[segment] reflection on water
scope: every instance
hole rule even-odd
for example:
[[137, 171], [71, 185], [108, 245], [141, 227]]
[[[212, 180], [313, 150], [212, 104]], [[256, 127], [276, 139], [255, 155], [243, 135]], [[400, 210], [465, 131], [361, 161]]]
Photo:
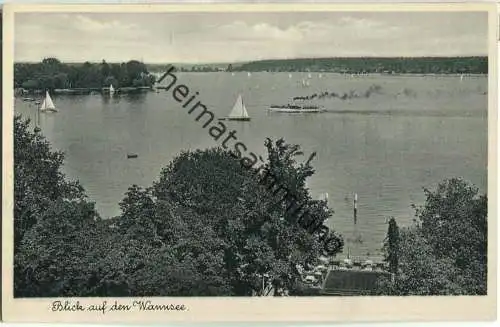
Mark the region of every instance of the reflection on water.
[[[484, 192], [487, 187], [487, 78], [476, 78], [462, 81], [457, 77], [418, 77], [382, 76], [353, 79], [325, 73], [321, 79], [311, 79], [309, 88], [302, 88], [298, 82], [307, 77], [296, 74], [290, 80], [287, 73], [255, 73], [249, 78], [246, 74], [202, 73], [178, 73], [178, 81], [201, 94], [197, 97], [219, 117], [227, 116], [238, 94], [242, 94], [252, 122], [227, 122], [228, 127], [237, 131], [236, 135], [251, 151], [264, 154], [264, 137], [283, 138], [288, 142], [300, 144], [305, 152], [304, 161], [314, 150], [318, 153], [313, 163], [317, 173], [307, 183], [314, 196], [328, 192], [330, 205], [335, 212], [329, 221], [332, 228], [344, 234], [351, 256], [377, 255], [387, 229], [386, 218], [394, 215], [402, 225], [410, 223], [413, 217], [412, 203], [420, 204], [424, 200], [422, 188], [434, 186], [444, 178], [462, 176], [475, 184]], [[54, 115], [41, 115], [40, 122], [43, 132], [56, 148], [66, 152], [65, 171], [70, 178], [79, 179], [103, 216], [119, 215], [118, 204], [131, 183], [148, 187], [167, 163], [183, 149], [203, 148], [218, 145], [192, 116], [174, 100], [169, 92], [143, 94], [104, 96], [54, 96], [54, 101], [60, 112]], [[331, 98], [302, 102], [323, 105], [329, 112], [305, 115], [268, 113], [267, 109], [270, 104], [287, 104], [293, 97], [325, 92], [348, 93], [352, 91], [368, 89], [377, 84], [377, 94], [346, 100]], [[35, 119], [36, 105], [16, 99], [15, 111]], [[353, 224], [352, 193], [358, 193], [358, 208], [357, 225]], [[127, 160], [127, 153], [138, 153], [138, 159]]]

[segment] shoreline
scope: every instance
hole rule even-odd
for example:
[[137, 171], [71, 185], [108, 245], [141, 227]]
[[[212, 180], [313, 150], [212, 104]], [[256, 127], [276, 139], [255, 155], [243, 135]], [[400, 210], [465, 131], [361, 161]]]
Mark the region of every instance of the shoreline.
[[[50, 92], [53, 94], [60, 95], [91, 95], [94, 93], [98, 93], [104, 95], [110, 95], [109, 88], [104, 87], [102, 88], [94, 88], [78, 88], [54, 89]], [[139, 93], [153, 91], [155, 90], [152, 87], [143, 86], [139, 87], [128, 87], [118, 88], [115, 90], [115, 94], [124, 94]], [[39, 94], [43, 95], [46, 90], [40, 89], [34, 89], [14, 88], [14, 94], [17, 95], [35, 94]]]
[[[288, 72], [282, 71], [278, 72], [270, 71], [236, 71], [232, 72], [226, 71], [212, 71], [208, 72], [198, 71], [177, 71], [178, 74], [226, 74], [230, 73], [234, 74], [251, 72], [252, 73], [262, 73], [274, 75], [277, 74], [302, 74], [309, 73], [320, 74], [324, 77], [331, 75], [349, 78], [384, 77], [430, 77], [453, 78], [488, 78], [488, 73], [455, 74], [457, 73], [443, 74], [415, 73], [367, 73], [363, 74], [331, 72], [312, 72], [302, 71]], [[87, 88], [76, 88], [54, 89], [53, 88], [52, 93], [58, 95], [90, 95], [94, 92], [102, 94], [109, 94], [109, 88], [105, 87], [100, 88], [92, 87]], [[117, 94], [123, 94], [138, 93], [165, 89], [165, 86], [159, 85], [148, 87], [150, 86], [130, 87], [117, 88], [115, 92]], [[43, 89], [32, 89], [14, 88], [15, 95], [32, 94], [42, 94], [46, 91]], [[319, 77], [308, 77], [307, 79], [314, 79]], [[153, 72], [157, 74], [161, 72]]]

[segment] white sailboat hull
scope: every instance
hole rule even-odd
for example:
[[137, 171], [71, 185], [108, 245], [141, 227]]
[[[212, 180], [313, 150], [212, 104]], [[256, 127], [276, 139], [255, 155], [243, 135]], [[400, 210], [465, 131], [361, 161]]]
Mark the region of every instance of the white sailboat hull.
[[325, 112], [326, 110], [322, 108], [313, 109], [293, 108], [286, 108], [270, 107], [268, 110], [272, 112], [291, 113], [318, 113]]
[[218, 120], [225, 120], [242, 121], [249, 121], [252, 119], [249, 117], [225, 117], [227, 118], [222, 118]]
[[41, 112], [48, 113], [53, 113], [58, 112], [58, 110], [50, 108], [46, 108], [44, 109], [40, 109]]

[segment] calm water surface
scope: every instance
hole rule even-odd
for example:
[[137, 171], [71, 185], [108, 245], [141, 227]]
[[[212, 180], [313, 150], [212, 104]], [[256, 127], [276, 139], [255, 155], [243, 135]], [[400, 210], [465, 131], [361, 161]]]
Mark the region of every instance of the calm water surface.
[[[462, 176], [485, 192], [487, 183], [487, 78], [430, 77], [376, 76], [349, 78], [333, 74], [313, 75], [309, 87], [305, 88], [300, 85], [306, 74], [295, 73], [290, 80], [287, 73], [255, 73], [249, 78], [246, 73], [177, 73], [178, 81], [199, 92], [198, 98], [219, 117], [227, 116], [237, 96], [241, 92], [252, 122], [227, 122], [229, 128], [237, 130], [236, 136], [254, 152], [265, 153], [263, 144], [265, 137], [284, 137], [287, 142], [301, 144], [306, 156], [316, 150], [317, 156], [314, 162], [316, 173], [307, 183], [314, 197], [328, 191], [330, 206], [335, 212], [329, 221], [330, 226], [345, 236], [351, 256], [377, 256], [387, 229], [386, 218], [394, 215], [402, 226], [411, 223], [414, 213], [411, 204], [420, 204], [424, 201], [423, 187], [433, 187], [444, 178]], [[52, 98], [60, 111], [54, 115], [42, 115], [40, 121], [43, 132], [55, 148], [66, 152], [65, 171], [69, 178], [80, 180], [102, 216], [111, 217], [120, 213], [118, 204], [131, 184], [150, 186], [164, 166], [182, 150], [217, 146], [205, 129], [174, 100], [169, 91], [130, 96], [56, 96]], [[334, 112], [307, 115], [268, 113], [266, 109], [271, 104], [285, 104], [295, 96], [303, 96], [324, 91], [340, 93], [354, 91], [361, 95], [376, 84], [379, 91], [366, 96], [343, 101], [335, 98], [308, 102], [323, 105]], [[15, 111], [35, 118], [35, 105], [16, 100]], [[358, 224], [353, 226], [352, 192], [358, 193]], [[137, 159], [127, 160], [125, 155], [130, 152], [139, 154]]]

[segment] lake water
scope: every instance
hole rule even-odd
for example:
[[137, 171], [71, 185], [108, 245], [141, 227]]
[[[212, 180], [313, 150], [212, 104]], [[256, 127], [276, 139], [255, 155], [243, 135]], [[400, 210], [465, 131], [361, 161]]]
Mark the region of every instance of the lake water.
[[[329, 192], [329, 205], [335, 212], [329, 221], [330, 227], [342, 233], [347, 240], [346, 247], [353, 256], [378, 256], [387, 228], [386, 217], [395, 216], [400, 225], [409, 225], [415, 213], [410, 204], [422, 204], [424, 200], [423, 187], [432, 187], [445, 178], [460, 176], [472, 182], [485, 193], [487, 186], [487, 77], [469, 77], [462, 80], [458, 77], [390, 76], [346, 77], [334, 74], [312, 75], [309, 87], [302, 87], [301, 82], [308, 75], [295, 72], [290, 79], [287, 73], [253, 73], [251, 77], [243, 73], [176, 73], [179, 82], [200, 93], [197, 98], [219, 117], [227, 116], [240, 92], [251, 118], [251, 122], [226, 122], [229, 127], [238, 131], [236, 136], [254, 152], [264, 154], [263, 139], [284, 137], [287, 142], [301, 145], [306, 157], [314, 151], [318, 153], [313, 163], [317, 173], [307, 183], [314, 197]], [[43, 132], [55, 148], [66, 152], [65, 171], [69, 178], [79, 180], [104, 218], [120, 214], [118, 203], [130, 185], [150, 186], [164, 166], [183, 149], [205, 148], [218, 145], [192, 116], [175, 101], [169, 91], [139, 95], [107, 96], [54, 96], [53, 100], [60, 111], [54, 115], [42, 115], [40, 121]], [[286, 104], [295, 96], [303, 96], [325, 91], [340, 93], [354, 91], [363, 96], [369, 88], [379, 90], [366, 96], [344, 100], [333, 98], [308, 102], [323, 105], [332, 112], [310, 115], [267, 113], [269, 104]], [[15, 111], [35, 118], [36, 105], [16, 99]], [[358, 193], [358, 222], [354, 226], [352, 196], [354, 192]], [[139, 158], [126, 160], [127, 153], [137, 153]]]

